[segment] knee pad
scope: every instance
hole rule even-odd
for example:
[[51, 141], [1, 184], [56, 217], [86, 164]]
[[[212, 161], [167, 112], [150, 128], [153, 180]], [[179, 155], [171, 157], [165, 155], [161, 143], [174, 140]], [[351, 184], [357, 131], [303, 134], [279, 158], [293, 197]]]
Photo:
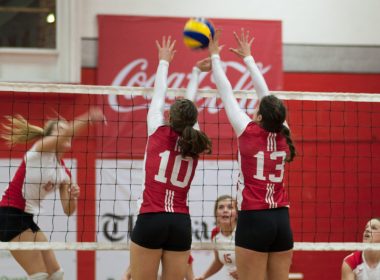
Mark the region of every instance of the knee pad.
[[50, 277], [46, 279], [51, 280], [63, 280], [64, 278], [63, 279], [64, 275], [64, 271], [61, 269], [59, 269], [59, 270], [50, 275]]
[[29, 276], [29, 279], [32, 280], [48, 280], [48, 275], [49, 277], [48, 273], [44, 273], [40, 272], [42, 273], [36, 273], [32, 275]]

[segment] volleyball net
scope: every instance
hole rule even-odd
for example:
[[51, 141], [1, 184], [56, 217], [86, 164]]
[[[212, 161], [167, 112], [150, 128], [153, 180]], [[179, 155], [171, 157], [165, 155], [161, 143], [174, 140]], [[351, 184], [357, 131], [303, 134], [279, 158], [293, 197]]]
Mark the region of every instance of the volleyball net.
[[[60, 204], [59, 192], [51, 194], [42, 202], [43, 210], [34, 218], [51, 242], [22, 242], [0, 243], [0, 249], [111, 250], [128, 250], [131, 231], [136, 220], [137, 200], [141, 192], [143, 158], [147, 139], [146, 118], [152, 92], [151, 88], [41, 84], [0, 83], [1, 107], [1, 125], [5, 122], [5, 116], [20, 114], [32, 124], [42, 126], [46, 120], [60, 116], [69, 121], [94, 106], [102, 108], [108, 123], [94, 123], [79, 135], [74, 135], [71, 151], [65, 154], [65, 161], [72, 174], [73, 181], [78, 183], [81, 189], [77, 212], [71, 218], [65, 215]], [[288, 109], [288, 121], [297, 150], [297, 158], [286, 167], [285, 182], [291, 204], [290, 212], [296, 250], [338, 250], [380, 249], [378, 244], [361, 244], [364, 227], [369, 218], [380, 216], [380, 184], [380, 94], [303, 92], [272, 92], [284, 101]], [[193, 249], [215, 249], [211, 241], [211, 230], [215, 227], [214, 204], [217, 197], [227, 194], [235, 196], [238, 171], [236, 138], [224, 112], [223, 106], [215, 90], [199, 90], [196, 101], [199, 109], [199, 121], [201, 129], [209, 135], [213, 143], [213, 155], [201, 156], [189, 195], [189, 203], [193, 234]], [[0, 141], [0, 193], [7, 188], [30, 145], [14, 145], [10, 147]], [[235, 91], [235, 95], [248, 114], [252, 114], [257, 100], [253, 91]], [[184, 89], [169, 89], [166, 105], [167, 110], [173, 100], [184, 95]]]

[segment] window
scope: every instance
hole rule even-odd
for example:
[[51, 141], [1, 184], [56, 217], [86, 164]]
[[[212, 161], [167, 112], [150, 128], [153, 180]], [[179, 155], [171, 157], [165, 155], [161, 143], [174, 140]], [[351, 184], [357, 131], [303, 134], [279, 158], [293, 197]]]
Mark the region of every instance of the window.
[[31, 82], [54, 83], [76, 83], [80, 82], [80, 76], [81, 64], [80, 53], [81, 49], [80, 40], [80, 1], [76, 0], [0, 0], [0, 82]]
[[52, 0], [25, 0], [21, 1], [15, 0], [0, 0], [0, 47], [32, 48], [55, 49], [56, 47], [56, 1]]

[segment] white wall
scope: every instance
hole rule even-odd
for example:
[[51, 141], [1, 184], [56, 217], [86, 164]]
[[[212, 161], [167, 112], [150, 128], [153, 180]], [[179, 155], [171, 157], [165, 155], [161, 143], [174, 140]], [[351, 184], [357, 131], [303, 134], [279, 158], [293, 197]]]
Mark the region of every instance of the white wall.
[[81, 19], [82, 38], [98, 38], [96, 14], [117, 14], [163, 16], [190, 17], [196, 16], [224, 18], [257, 19], [268, 19], [283, 20], [283, 43], [288, 44], [344, 45], [372, 46], [380, 44], [380, 18], [379, 14], [380, 8], [380, 0], [257, 0], [193, 0], [189, 1], [179, 0], [82, 0], [82, 8], [84, 12]]

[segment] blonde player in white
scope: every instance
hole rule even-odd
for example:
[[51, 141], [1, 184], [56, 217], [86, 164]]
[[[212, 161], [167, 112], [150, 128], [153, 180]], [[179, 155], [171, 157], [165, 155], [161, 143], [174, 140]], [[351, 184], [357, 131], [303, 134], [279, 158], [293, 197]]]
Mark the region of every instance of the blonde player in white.
[[[237, 202], [231, 196], [227, 195], [222, 195], [216, 200], [214, 209], [214, 213], [216, 220], [216, 228], [213, 229], [211, 238], [213, 243], [216, 245], [222, 243], [228, 243], [234, 246], [235, 238], [235, 231], [237, 219]], [[235, 255], [235, 251], [227, 251], [214, 249], [214, 259], [207, 270], [206, 270], [202, 276], [195, 279], [198, 280], [202, 280], [206, 279], [210, 277], [225, 267], [228, 274], [228, 279], [238, 279], [236, 268]]]
[[[65, 214], [69, 216], [75, 212], [80, 191], [78, 185], [72, 182], [70, 172], [65, 165], [63, 158], [64, 153], [70, 150], [72, 137], [91, 122], [104, 120], [104, 114], [98, 109], [94, 108], [70, 122], [63, 119], [51, 120], [46, 122], [44, 128], [32, 125], [20, 115], [7, 117], [9, 124], [3, 125], [4, 131], [2, 138], [11, 146], [21, 143], [35, 142], [25, 155], [18, 169], [0, 201], [0, 242], [47, 242], [48, 238], [34, 221], [34, 215], [39, 215], [42, 211], [41, 203], [49, 193], [59, 190], [61, 203]], [[26, 272], [31, 280], [63, 280], [64, 274], [52, 250], [31, 250], [29, 251], [11, 251], [12, 255]]]
[[[351, 254], [346, 257], [343, 262], [342, 267], [342, 280], [380, 280], [380, 251], [370, 250], [366, 250], [364, 251], [358, 251]], [[363, 243], [380, 243], [380, 217], [376, 218], [372, 218], [366, 225], [363, 235]]]

